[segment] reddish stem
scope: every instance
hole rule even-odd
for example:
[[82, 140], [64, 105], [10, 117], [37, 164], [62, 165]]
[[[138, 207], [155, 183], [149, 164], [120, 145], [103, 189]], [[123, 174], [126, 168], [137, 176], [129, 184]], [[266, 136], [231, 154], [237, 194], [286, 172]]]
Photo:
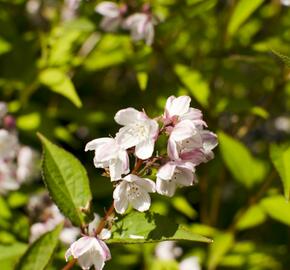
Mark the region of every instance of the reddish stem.
[[77, 259], [74, 259], [70, 261], [66, 264], [65, 268], [64, 266], [62, 270], [67, 270], [71, 269], [74, 265], [76, 263]]

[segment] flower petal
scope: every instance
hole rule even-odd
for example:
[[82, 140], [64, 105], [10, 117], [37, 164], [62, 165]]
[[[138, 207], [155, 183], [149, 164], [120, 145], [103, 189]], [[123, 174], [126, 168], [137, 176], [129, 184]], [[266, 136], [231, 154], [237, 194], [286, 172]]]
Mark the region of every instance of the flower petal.
[[117, 123], [121, 125], [128, 125], [140, 120], [142, 117], [143, 119], [142, 115], [143, 113], [135, 109], [130, 107], [130, 108], [123, 109], [118, 111], [115, 116], [114, 118]]
[[100, 14], [104, 16], [105, 16], [113, 18], [119, 16], [120, 13], [118, 5], [116, 3], [108, 1], [103, 1], [95, 7], [95, 11]]
[[154, 149], [155, 141], [152, 139], [148, 139], [136, 145], [136, 147], [135, 152], [137, 157], [144, 160], [150, 158], [152, 156]]
[[167, 163], [160, 168], [157, 173], [157, 177], [158, 177], [164, 180], [171, 180], [173, 176], [175, 169], [176, 171], [176, 166], [173, 162], [169, 162]]
[[180, 116], [188, 112], [191, 100], [190, 97], [186, 96], [181, 96], [174, 99], [172, 99], [170, 103], [167, 104], [170, 105], [166, 108], [168, 113], [170, 117], [176, 116]]
[[122, 148], [127, 149], [131, 147], [136, 146], [139, 142], [140, 144], [140, 139], [139, 137], [132, 134], [131, 127], [129, 126], [124, 126], [126, 127], [122, 127], [116, 135], [116, 140], [117, 142]]
[[151, 203], [151, 199], [150, 196], [147, 191], [146, 191], [141, 188], [139, 190], [140, 194], [139, 196], [131, 200], [130, 203], [131, 203], [133, 208], [141, 212], [147, 211], [150, 207]]
[[156, 185], [156, 190], [159, 194], [171, 197], [174, 195], [176, 189], [176, 185], [174, 181], [165, 181], [159, 178], [157, 178]]
[[146, 178], [139, 178], [139, 179], [135, 181], [137, 185], [141, 187], [148, 192], [154, 193], [155, 191], [155, 185], [154, 181], [151, 180]]
[[87, 143], [85, 147], [85, 151], [94, 150], [96, 150], [97, 147], [105, 143], [110, 143], [115, 140], [113, 138], [105, 137], [103, 138], [101, 138], [95, 139]]

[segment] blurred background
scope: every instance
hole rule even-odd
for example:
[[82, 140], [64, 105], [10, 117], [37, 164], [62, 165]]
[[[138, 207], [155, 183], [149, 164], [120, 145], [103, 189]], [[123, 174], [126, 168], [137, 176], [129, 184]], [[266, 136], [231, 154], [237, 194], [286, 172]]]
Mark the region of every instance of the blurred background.
[[[112, 199], [112, 187], [107, 178], [101, 176], [102, 171], [93, 166], [93, 153], [84, 153], [84, 145], [92, 139], [115, 134], [119, 127], [114, 121], [114, 115], [120, 108], [133, 107], [139, 110], [144, 109], [151, 118], [163, 113], [165, 102], [170, 95], [189, 95], [192, 99], [191, 106], [201, 110], [210, 129], [219, 135], [219, 145], [215, 151], [215, 159], [197, 168], [198, 184], [190, 188], [180, 189], [174, 198], [165, 198], [158, 195], [153, 196], [152, 210], [170, 217], [177, 222], [187, 226], [193, 231], [215, 240], [213, 244], [195, 244], [183, 242], [165, 246], [145, 245], [112, 246], [112, 260], [106, 264], [105, 269], [193, 270], [204, 269], [250, 269], [255, 270], [272, 269], [290, 269], [290, 205], [285, 201], [289, 197], [290, 175], [290, 68], [290, 1], [285, 0], [155, 0], [150, 1], [132, 0], [115, 2], [125, 7], [129, 15], [139, 12], [145, 12], [154, 25], [155, 36], [151, 46], [142, 41], [134, 41], [129, 32], [121, 27], [112, 33], [100, 26], [104, 17], [94, 10], [99, 1], [87, 0], [0, 0], [0, 95], [1, 126], [4, 138], [8, 132], [18, 146], [14, 154], [13, 175], [9, 175], [6, 163], [0, 167], [0, 270], [13, 270], [15, 264], [31, 242], [44, 232], [51, 229], [63, 218], [50, 200], [40, 176], [39, 167], [41, 147], [36, 135], [38, 131], [79, 158], [88, 171], [94, 196], [93, 205], [95, 212], [102, 216], [105, 208], [110, 206]], [[58, 248], [58, 253], [47, 269], [60, 269], [65, 265], [64, 254], [68, 243], [80, 233], [67, 222], [67, 229]], [[15, 175], [16, 168], [23, 164], [25, 173]], [[28, 149], [21, 162], [20, 151], [24, 146]], [[0, 144], [0, 153], [8, 145], [3, 139]], [[193, 260], [185, 268], [182, 264], [188, 257]], [[5, 151], [11, 152], [14, 147], [10, 145]]]

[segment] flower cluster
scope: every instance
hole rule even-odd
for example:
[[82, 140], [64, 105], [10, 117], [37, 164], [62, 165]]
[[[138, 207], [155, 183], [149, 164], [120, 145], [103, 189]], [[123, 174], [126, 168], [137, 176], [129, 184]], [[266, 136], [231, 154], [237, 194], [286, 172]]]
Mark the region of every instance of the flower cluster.
[[6, 103], [0, 101], [0, 194], [4, 194], [12, 190], [17, 190], [23, 182], [33, 179], [37, 177], [39, 172], [37, 163], [38, 155], [34, 150], [27, 146], [21, 146], [18, 139], [17, 132], [15, 126], [15, 121], [12, 116], [7, 114], [7, 108]]
[[150, 7], [147, 3], [142, 7], [142, 12], [138, 12], [128, 16], [129, 17], [125, 17], [129, 7], [125, 4], [121, 4], [119, 5], [113, 2], [108, 1], [104, 1], [97, 5], [95, 9], [97, 13], [102, 14], [103, 18], [100, 25], [103, 30], [106, 31], [111, 32], [115, 31], [119, 28], [130, 31], [131, 36], [134, 41], [145, 40], [146, 44], [150, 46], [153, 42], [154, 36], [154, 27], [157, 23], [157, 21], [154, 17], [150, 11]]
[[[207, 162], [214, 157], [212, 150], [217, 144], [217, 136], [204, 128], [208, 125], [203, 121], [201, 111], [190, 107], [190, 97], [186, 96], [177, 97], [172, 96], [167, 99], [164, 113], [152, 120], [145, 112], [130, 108], [123, 109], [117, 112], [114, 118], [117, 123], [122, 126], [114, 137], [105, 137], [92, 140], [85, 147], [85, 151], [94, 151], [94, 165], [98, 168], [102, 168], [113, 183], [115, 187], [113, 194], [114, 203], [111, 209], [123, 215], [130, 206], [141, 212], [147, 211], [151, 204], [151, 198], [149, 194], [155, 192], [167, 196], [173, 196], [178, 187], [194, 185], [196, 179], [195, 174], [196, 166], [203, 162]], [[111, 234], [106, 230], [99, 233], [104, 224], [93, 232], [89, 226], [87, 234], [72, 244], [66, 254], [66, 259], [72, 256], [77, 259], [82, 269], [89, 269], [92, 265], [98, 270], [103, 268], [105, 261], [110, 260], [110, 251], [103, 240], [108, 238]], [[161, 136], [167, 136], [167, 153], [163, 155], [156, 154], [156, 143]], [[149, 170], [157, 172], [148, 178]], [[187, 265], [193, 263], [190, 261], [184, 265], [182, 269], [186, 269]], [[134, 168], [130, 169], [131, 163], [135, 163]], [[113, 14], [114, 5], [110, 4]], [[110, 3], [106, 2], [107, 8]], [[109, 210], [104, 219], [108, 216]]]
[[62, 222], [64, 223], [64, 227], [61, 232], [59, 237], [62, 243], [68, 245], [72, 243], [80, 235], [81, 231], [78, 227], [73, 227], [69, 221], [62, 215], [57, 206], [53, 203], [49, 197], [48, 193], [40, 193], [32, 196], [29, 201], [27, 208], [29, 215], [32, 224], [30, 228], [30, 234], [29, 241], [33, 242], [39, 238], [43, 234], [54, 229], [58, 224]]
[[[114, 203], [115, 209], [118, 214], [124, 214], [130, 204], [135, 209], [142, 212], [149, 209], [151, 202], [149, 194], [155, 192], [167, 196], [173, 196], [177, 187], [190, 186], [194, 184], [196, 180], [195, 174], [196, 166], [213, 158], [213, 149], [217, 144], [217, 136], [204, 128], [208, 125], [203, 121], [201, 111], [190, 107], [190, 97], [186, 96], [177, 97], [172, 96], [167, 99], [164, 114], [154, 119], [149, 118], [144, 111], [139, 111], [133, 108], [123, 109], [117, 112], [114, 119], [118, 124], [122, 126], [114, 138], [108, 137], [96, 139], [91, 141], [86, 145], [85, 150], [91, 150], [95, 151], [94, 162], [95, 167], [105, 169], [108, 173], [111, 179], [115, 184], [115, 189], [113, 193]], [[161, 135], [166, 135], [168, 139], [167, 144], [167, 154], [163, 155], [154, 155], [155, 143]], [[152, 169], [157, 168], [156, 182], [144, 176], [146, 169]], [[129, 159], [135, 157], [136, 166], [130, 173]], [[141, 168], [141, 173], [137, 171]]]

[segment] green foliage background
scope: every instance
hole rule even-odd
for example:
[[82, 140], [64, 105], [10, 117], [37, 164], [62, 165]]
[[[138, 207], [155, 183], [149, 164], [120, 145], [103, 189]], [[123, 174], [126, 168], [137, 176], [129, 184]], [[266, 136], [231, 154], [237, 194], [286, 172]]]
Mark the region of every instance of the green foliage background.
[[[289, 150], [290, 118], [290, 68], [290, 8], [282, 5], [278, 0], [267, 1], [257, 0], [157, 0], [151, 1], [152, 10], [160, 19], [152, 47], [146, 46], [143, 42], [133, 43], [127, 32], [105, 33], [99, 29], [100, 16], [93, 10], [98, 1], [82, 1], [74, 19], [64, 20], [62, 14], [64, 7], [63, 1], [43, 0], [38, 11], [34, 13], [29, 12], [29, 2], [24, 0], [0, 0], [0, 99], [9, 103], [9, 112], [16, 117], [21, 141], [40, 150], [41, 146], [36, 136], [38, 130], [78, 157], [88, 170], [93, 194], [93, 206], [100, 215], [111, 203], [112, 186], [94, 167], [91, 153], [83, 153], [84, 145], [91, 139], [116, 133], [118, 127], [112, 118], [119, 109], [127, 107], [144, 108], [149, 116], [161, 115], [167, 96], [184, 94], [192, 96], [192, 106], [202, 110], [209, 129], [218, 133], [220, 143], [214, 160], [197, 168], [199, 184], [191, 188], [181, 189], [173, 199], [167, 199], [154, 194], [152, 210], [170, 217], [177, 222], [189, 226], [192, 231], [214, 239], [213, 244], [178, 243], [183, 247], [185, 255], [197, 255], [205, 269], [290, 269], [290, 207], [288, 202], [290, 190], [290, 157]], [[24, 209], [30, 195], [45, 187], [40, 181], [0, 197], [0, 270], [12, 269], [19, 256], [25, 251], [29, 233], [29, 220]], [[141, 249], [139, 245], [112, 246], [113, 260], [106, 265], [106, 269], [176, 269], [176, 263], [159, 263], [153, 256], [154, 244], [145, 244]], [[64, 264], [63, 247], [59, 247], [58, 252], [48, 269], [60, 269]], [[134, 11], [146, 1], [128, 0]], [[284, 129], [276, 124], [284, 116]]]

